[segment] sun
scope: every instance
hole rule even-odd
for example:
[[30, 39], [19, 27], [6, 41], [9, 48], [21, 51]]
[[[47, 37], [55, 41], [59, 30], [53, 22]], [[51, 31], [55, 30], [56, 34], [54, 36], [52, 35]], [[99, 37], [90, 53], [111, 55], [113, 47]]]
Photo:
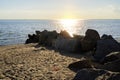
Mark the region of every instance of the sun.
[[76, 28], [78, 21], [77, 19], [61, 19], [60, 22], [61, 26], [62, 24], [63, 30], [66, 30], [73, 38], [73, 34], [76, 33]]
[[72, 19], [63, 19], [62, 21], [61, 19], [61, 24], [63, 24], [63, 26], [69, 27], [70, 26], [74, 26], [76, 24], [76, 20]]

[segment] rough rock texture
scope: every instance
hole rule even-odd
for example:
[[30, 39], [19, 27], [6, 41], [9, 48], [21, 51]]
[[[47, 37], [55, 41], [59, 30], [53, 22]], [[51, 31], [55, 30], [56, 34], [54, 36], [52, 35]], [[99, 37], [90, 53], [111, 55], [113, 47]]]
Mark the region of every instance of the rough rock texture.
[[115, 73], [113, 72], [100, 69], [83, 69], [79, 71], [73, 80], [120, 80], [120, 73]]
[[54, 45], [55, 49], [60, 50], [71, 52], [75, 52], [79, 51], [79, 53], [81, 49], [80, 48], [80, 44], [78, 40], [73, 38], [67, 39], [63, 37], [58, 37], [55, 42]]
[[71, 38], [70, 34], [66, 31], [65, 30], [60, 32], [60, 36], [61, 36], [68, 39], [69, 38]]
[[36, 35], [40, 35], [42, 33], [39, 31], [35, 31]]
[[40, 35], [39, 42], [40, 45], [52, 46], [54, 39], [56, 39], [58, 35], [59, 34], [55, 31], [48, 31], [47, 30], [43, 31]]
[[84, 36], [83, 35], [79, 35], [73, 34], [73, 38], [80, 40], [79, 41], [83, 40]]
[[37, 33], [32, 35], [28, 34], [28, 38], [25, 43], [27, 44], [30, 43], [39, 43], [41, 45], [51, 46], [55, 38], [56, 39], [58, 35], [59, 34], [55, 31], [49, 31], [45, 30], [41, 32], [40, 31], [36, 31], [36, 32]]
[[103, 34], [101, 38], [102, 39], [114, 39], [112, 36], [112, 35]]
[[112, 38], [108, 39], [102, 39], [97, 41], [97, 47], [94, 57], [96, 60], [101, 62], [104, 61], [105, 56], [111, 53], [112, 52], [120, 51], [120, 46], [118, 42]]
[[38, 43], [39, 41], [39, 36], [34, 34], [32, 35], [28, 34], [28, 38], [25, 43], [27, 44], [32, 43]]
[[120, 72], [120, 59], [117, 60], [104, 64], [103, 69], [109, 70], [115, 72]]
[[96, 45], [98, 39], [99, 41], [100, 37], [99, 34], [96, 30], [88, 29], [85, 34], [85, 36], [81, 42], [82, 50], [85, 51], [89, 51], [94, 49]]
[[113, 52], [111, 53], [106, 56], [105, 57], [103, 61], [102, 62], [103, 64], [106, 63], [114, 61], [120, 59], [120, 52]]
[[76, 72], [84, 68], [92, 68], [92, 65], [90, 60], [83, 59], [85, 60], [80, 60], [80, 61], [69, 64], [68, 68]]

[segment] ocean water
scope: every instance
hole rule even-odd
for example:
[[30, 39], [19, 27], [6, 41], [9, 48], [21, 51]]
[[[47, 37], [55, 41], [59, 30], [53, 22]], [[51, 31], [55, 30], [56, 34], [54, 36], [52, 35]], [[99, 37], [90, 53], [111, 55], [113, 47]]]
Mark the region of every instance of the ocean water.
[[7, 45], [14, 44], [25, 43], [25, 41], [28, 37], [27, 36], [28, 34], [32, 34], [35, 33], [36, 30], [38, 30], [42, 31], [46, 29], [47, 30], [51, 30], [49, 31], [55, 30], [59, 32], [64, 29], [71, 33], [71, 32], [75, 34], [84, 35], [86, 30], [89, 29], [94, 29], [98, 31], [101, 36], [104, 34], [112, 35], [115, 38], [119, 38], [120, 36], [120, 20], [118, 19], [103, 19], [105, 20], [99, 19], [93, 19], [95, 20], [90, 19], [88, 20], [77, 20], [77, 24], [73, 25], [69, 22], [61, 23], [61, 21], [57, 20], [0, 20], [0, 45]]

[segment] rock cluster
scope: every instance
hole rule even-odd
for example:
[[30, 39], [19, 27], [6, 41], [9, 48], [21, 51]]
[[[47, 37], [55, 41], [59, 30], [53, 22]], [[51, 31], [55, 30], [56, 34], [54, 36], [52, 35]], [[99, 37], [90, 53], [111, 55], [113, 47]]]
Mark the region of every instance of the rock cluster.
[[36, 34], [30, 35], [29, 33], [28, 38], [25, 43], [27, 44], [30, 43], [39, 43], [39, 45], [53, 47], [54, 49], [67, 51], [70, 52], [76, 52], [81, 49], [80, 42], [83, 38], [83, 36], [78, 35], [74, 35], [74, 37], [71, 37], [67, 31], [62, 31], [59, 33], [58, 33], [55, 31], [49, 31], [45, 30], [41, 32], [40, 31], [36, 31]]
[[[93, 48], [95, 48], [94, 52], [92, 56], [94, 58], [89, 57], [88, 55], [89, 59], [85, 58], [87, 59], [86, 60], [82, 60], [78, 62], [73, 63], [68, 66], [70, 69], [76, 72], [78, 72], [73, 80], [120, 80], [120, 66], [119, 68], [120, 64], [120, 43], [115, 40], [111, 35], [106, 35], [104, 34], [100, 39], [96, 40], [96, 47]], [[91, 61], [90, 59], [91, 58]], [[78, 71], [75, 71], [76, 70]]]
[[59, 33], [58, 33], [55, 31], [49, 31], [45, 30], [41, 32], [40, 31], [36, 31], [36, 34], [30, 35], [29, 33], [28, 38], [25, 43], [27, 44], [30, 43], [39, 43], [39, 45], [49, 46], [50, 47], [54, 47], [55, 49], [62, 50], [70, 52], [79, 52], [83, 51], [86, 52], [92, 50], [96, 47], [97, 40], [101, 39], [100, 38], [99, 33], [95, 30], [89, 29], [86, 31], [86, 35], [85, 36], [79, 35], [73, 35], [73, 37], [71, 37], [67, 31], [62, 31]]
[[107, 35], [104, 35], [100, 38], [102, 39], [97, 41], [97, 45], [96, 49], [97, 47], [94, 57], [95, 59], [101, 62], [103, 62], [106, 55], [110, 54], [112, 52], [120, 51], [120, 44], [113, 38], [111, 37], [113, 36]]
[[120, 80], [120, 73], [117, 73], [105, 70], [101, 69], [83, 69], [79, 71], [73, 80]]
[[[32, 43], [36, 42], [40, 44], [38, 45], [50, 46], [48, 47], [53, 47], [54, 49], [61, 50], [69, 52], [78, 52], [80, 53], [87, 52], [91, 51], [92, 53], [84, 60], [82, 60], [78, 62], [73, 63], [68, 66], [68, 68], [76, 72], [79, 71], [75, 77], [74, 80], [120, 80], [120, 66], [119, 68], [120, 62], [120, 43], [115, 40], [111, 35], [108, 35], [104, 34], [101, 38], [97, 31], [92, 29], [88, 29], [85, 34], [85, 36], [75, 35], [72, 38], [67, 31], [62, 31], [59, 33], [58, 33], [55, 31], [49, 31], [45, 30], [41, 32], [40, 31], [36, 31], [36, 35], [33, 35], [32, 38], [29, 34], [29, 39], [27, 39], [26, 43]], [[84, 69], [85, 68], [87, 69]]]
[[36, 31], [36, 34], [30, 35], [29, 33], [28, 36], [29, 40], [28, 38], [25, 43], [27, 44], [30, 43], [39, 43], [39, 45], [52, 46], [52, 44], [55, 38], [56, 39], [58, 35], [59, 34], [55, 31], [49, 31], [45, 30], [41, 32], [40, 31]]

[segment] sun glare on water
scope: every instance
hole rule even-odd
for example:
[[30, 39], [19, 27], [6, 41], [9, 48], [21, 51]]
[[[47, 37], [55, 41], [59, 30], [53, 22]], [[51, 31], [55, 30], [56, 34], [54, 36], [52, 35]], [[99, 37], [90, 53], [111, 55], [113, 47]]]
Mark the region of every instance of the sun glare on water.
[[62, 24], [63, 30], [66, 30], [73, 38], [73, 34], [77, 33], [76, 32], [76, 25], [77, 27], [78, 20], [74, 19], [64, 19], [60, 20], [60, 22], [61, 26]]

